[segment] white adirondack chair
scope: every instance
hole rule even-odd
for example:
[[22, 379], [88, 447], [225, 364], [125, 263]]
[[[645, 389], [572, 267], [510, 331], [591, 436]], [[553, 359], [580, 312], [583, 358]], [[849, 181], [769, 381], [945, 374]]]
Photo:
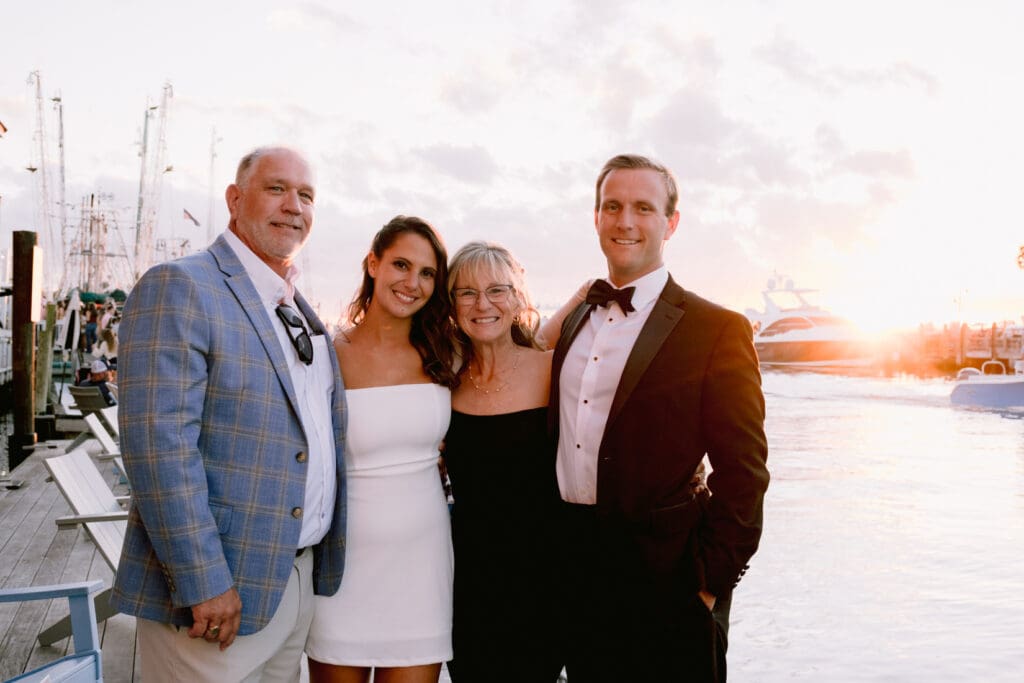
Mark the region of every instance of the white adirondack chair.
[[[80, 447], [66, 454], [45, 459], [44, 464], [74, 513], [70, 516], [58, 518], [56, 522], [59, 528], [69, 528], [82, 523], [102, 556], [115, 573], [118, 564], [126, 530], [127, 511], [121, 506], [128, 498], [115, 496], [85, 449]], [[63, 619], [39, 634], [39, 643], [48, 645], [70, 634], [70, 619]], [[114, 613], [109, 604], [109, 588], [95, 597], [95, 614], [97, 621], [103, 621]]]

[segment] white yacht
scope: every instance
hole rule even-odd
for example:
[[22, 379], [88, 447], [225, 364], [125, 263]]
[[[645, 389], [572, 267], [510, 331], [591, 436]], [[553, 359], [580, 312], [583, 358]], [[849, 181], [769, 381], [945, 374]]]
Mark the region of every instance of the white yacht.
[[763, 312], [747, 309], [746, 314], [754, 328], [754, 342], [761, 364], [765, 366], [820, 367], [840, 367], [863, 366], [870, 363], [872, 354], [870, 346], [851, 322], [813, 304], [808, 299], [819, 290], [795, 288], [791, 279], [780, 283], [775, 278], [768, 280], [767, 287], [762, 293], [765, 308]]

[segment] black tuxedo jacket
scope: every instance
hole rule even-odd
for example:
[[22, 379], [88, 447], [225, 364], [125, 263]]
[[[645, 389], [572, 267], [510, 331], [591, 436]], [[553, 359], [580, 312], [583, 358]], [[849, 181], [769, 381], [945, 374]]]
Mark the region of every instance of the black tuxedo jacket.
[[[597, 492], [598, 515], [619, 527], [628, 529], [643, 560], [655, 571], [680, 568], [692, 587], [720, 596], [733, 588], [758, 546], [761, 531], [763, 498], [769, 479], [764, 421], [765, 411], [758, 364], [747, 319], [684, 290], [669, 277], [629, 356], [611, 407], [599, 453]], [[558, 384], [564, 358], [593, 307], [583, 303], [566, 319], [554, 354], [551, 411], [554, 426], [559, 418]], [[694, 496], [689, 480], [706, 453], [714, 470], [708, 481], [712, 496]]]

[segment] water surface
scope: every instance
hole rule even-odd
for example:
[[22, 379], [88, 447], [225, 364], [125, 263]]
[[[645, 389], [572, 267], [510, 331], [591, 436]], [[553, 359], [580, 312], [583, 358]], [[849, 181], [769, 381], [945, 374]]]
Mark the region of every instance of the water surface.
[[769, 464], [773, 479], [767, 496], [762, 544], [734, 597], [730, 652], [730, 682], [807, 681], [1024, 681], [1024, 415], [952, 409], [948, 399], [950, 384], [941, 380], [855, 378], [813, 374], [766, 373], [763, 380], [768, 410]]

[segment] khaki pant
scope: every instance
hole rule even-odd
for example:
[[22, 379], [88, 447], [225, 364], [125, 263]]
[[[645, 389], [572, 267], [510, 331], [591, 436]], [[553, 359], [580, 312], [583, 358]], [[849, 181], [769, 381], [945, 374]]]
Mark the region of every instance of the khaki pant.
[[253, 634], [238, 637], [226, 651], [220, 651], [219, 644], [188, 637], [188, 627], [178, 627], [139, 618], [137, 627], [142, 678], [145, 683], [183, 682], [192, 683], [290, 683], [299, 680], [300, 662], [313, 615], [312, 552], [308, 549], [297, 557], [286, 589], [276, 613], [265, 628]]

